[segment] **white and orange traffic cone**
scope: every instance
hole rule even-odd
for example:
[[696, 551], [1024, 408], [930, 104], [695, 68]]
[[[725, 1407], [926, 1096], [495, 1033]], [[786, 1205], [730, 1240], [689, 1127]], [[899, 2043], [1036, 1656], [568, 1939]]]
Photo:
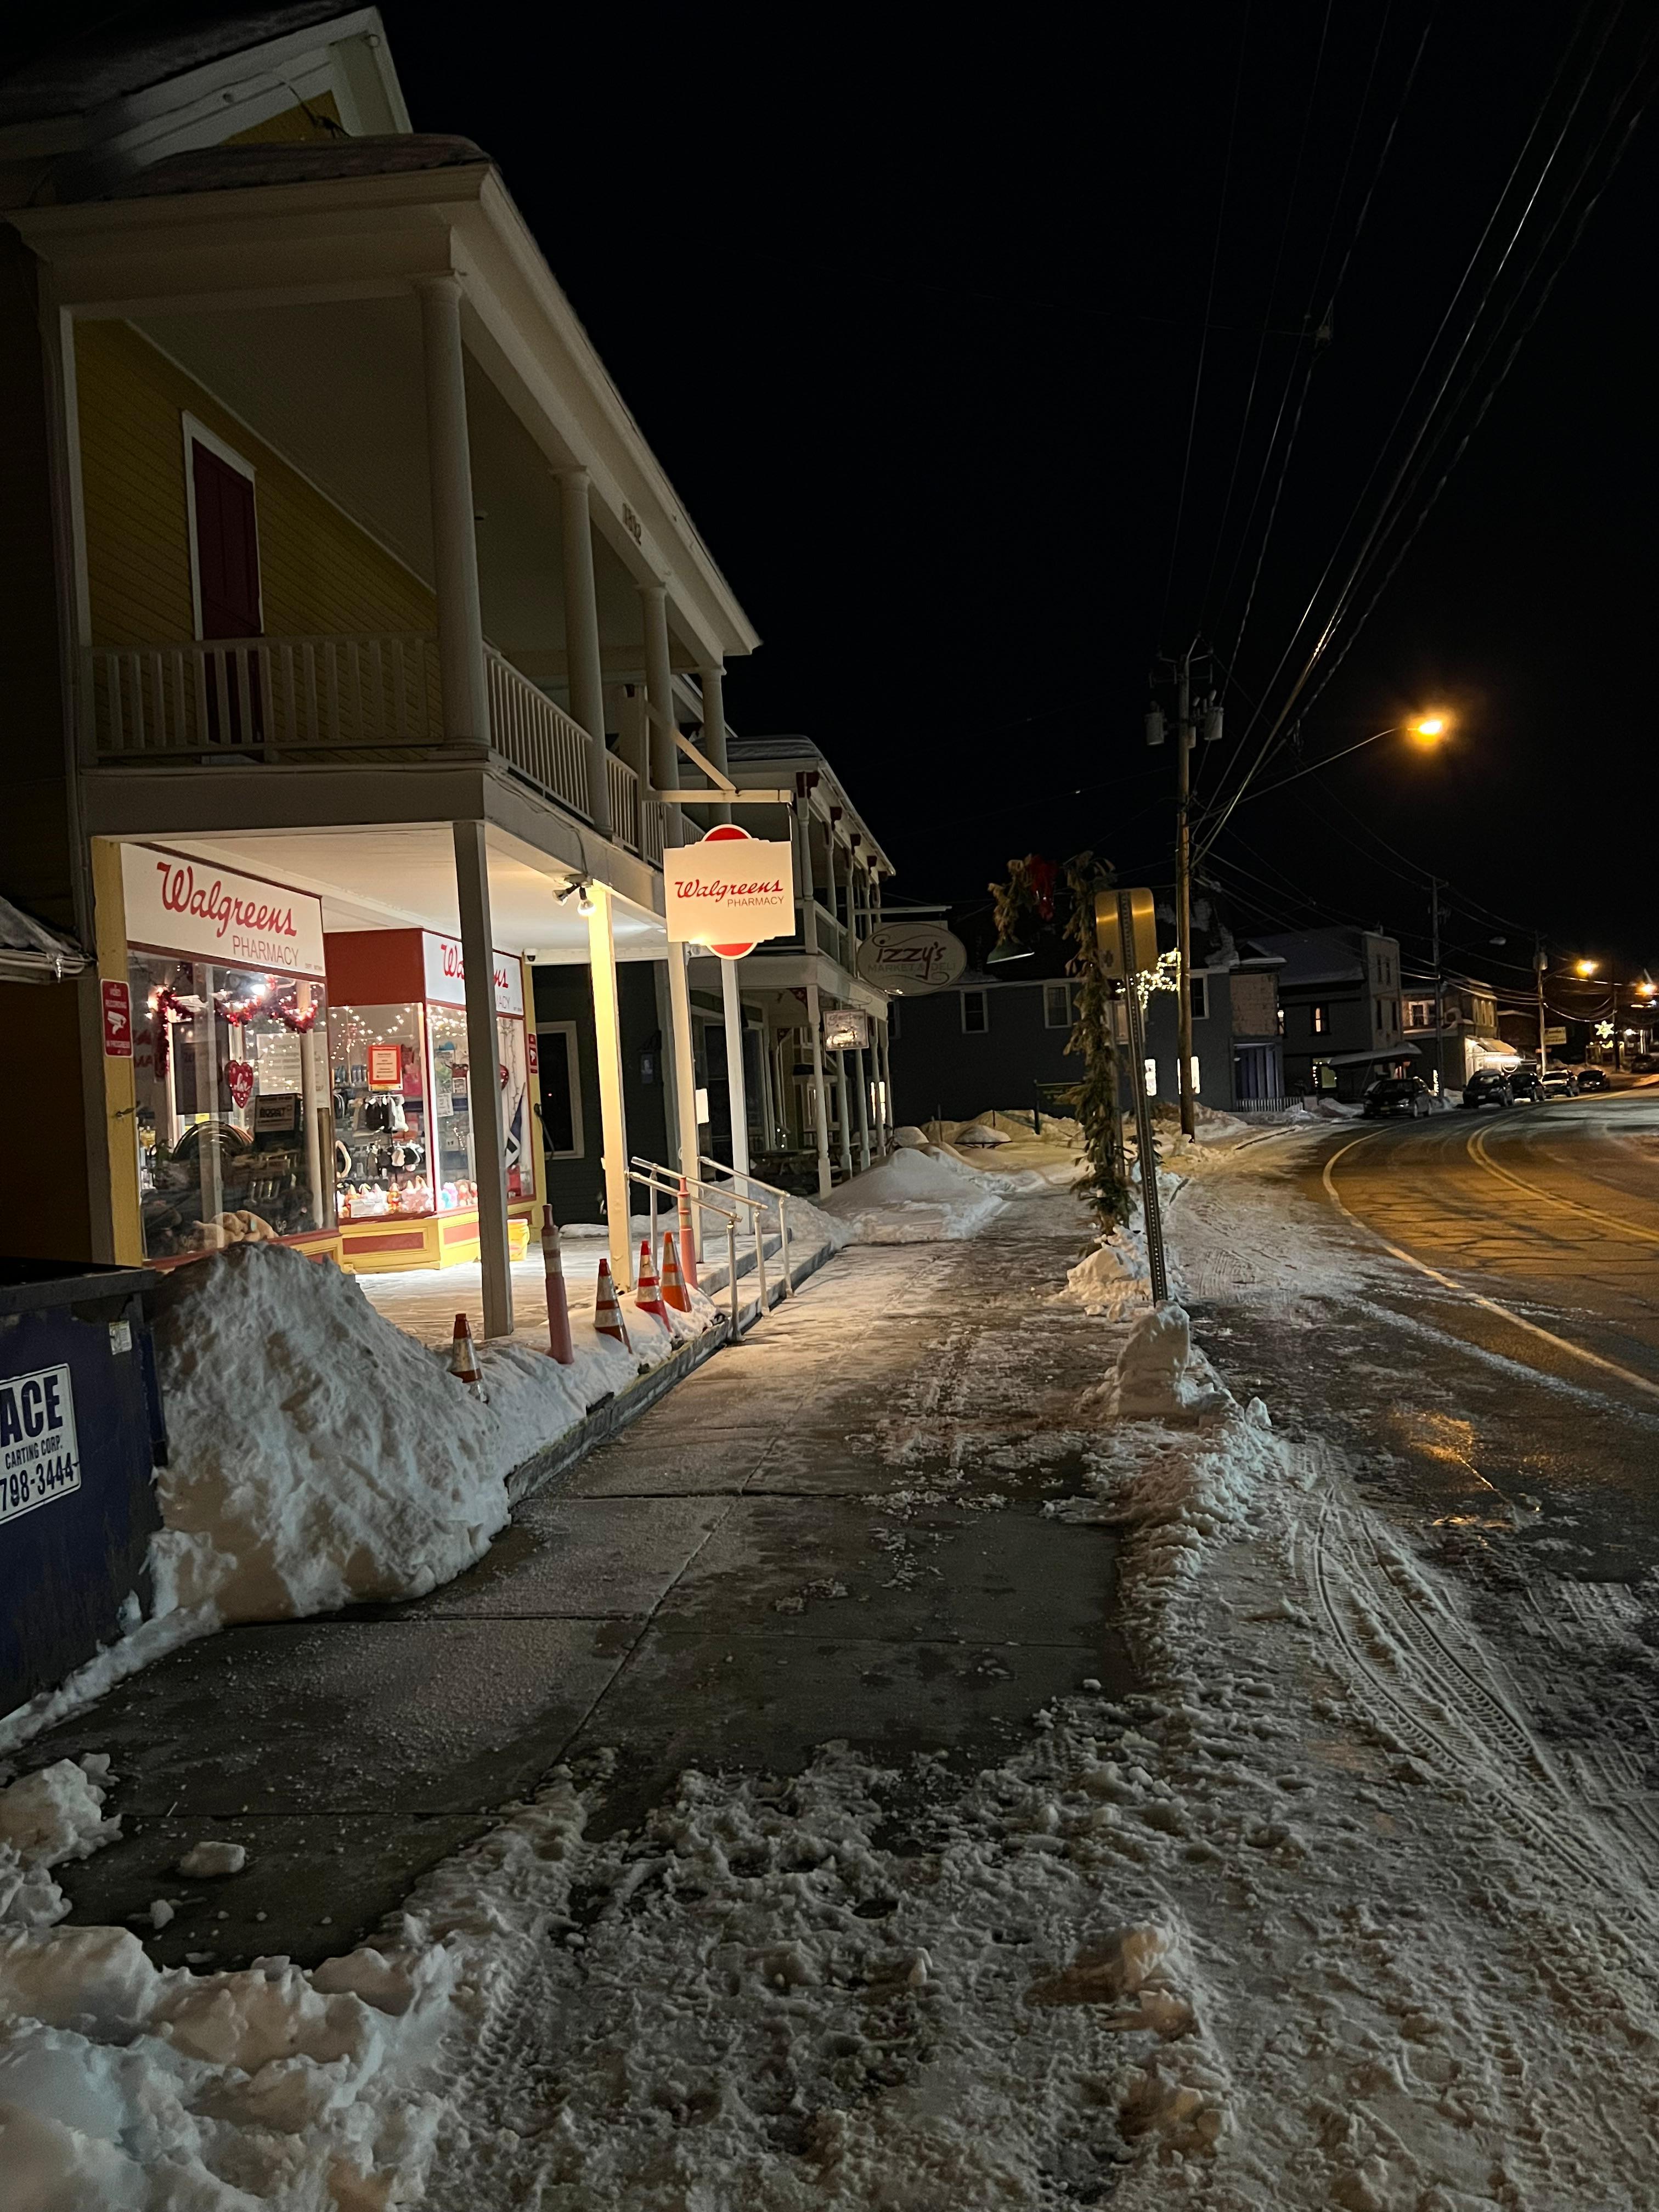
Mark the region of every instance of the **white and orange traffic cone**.
[[542, 1238], [550, 1340], [549, 1355], [560, 1364], [571, 1364], [574, 1358], [559, 1232], [550, 1205], [544, 1205]]
[[449, 1370], [474, 1396], [488, 1402], [478, 1365], [468, 1316], [463, 1311], [455, 1315]]
[[598, 1334], [613, 1338], [631, 1352], [631, 1344], [616, 1293], [607, 1256], [601, 1255], [599, 1263], [594, 1328]]
[[641, 1312], [649, 1313], [667, 1325], [667, 1316], [648, 1240], [641, 1240], [638, 1281], [635, 1295], [636, 1306]]
[[678, 1255], [674, 1234], [671, 1231], [665, 1234], [661, 1280], [661, 1296], [665, 1305], [681, 1312], [690, 1312], [690, 1306]]
[[698, 1289], [698, 1269], [696, 1234], [686, 1179], [681, 1176], [678, 1197], [678, 1247], [682, 1260], [684, 1283], [691, 1290]]

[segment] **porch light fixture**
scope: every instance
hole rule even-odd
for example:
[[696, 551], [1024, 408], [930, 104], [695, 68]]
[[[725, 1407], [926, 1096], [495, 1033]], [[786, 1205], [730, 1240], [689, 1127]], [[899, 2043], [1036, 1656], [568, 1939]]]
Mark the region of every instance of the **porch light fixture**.
[[596, 910], [595, 903], [591, 896], [589, 884], [584, 880], [577, 888], [577, 912], [585, 918], [591, 916]]

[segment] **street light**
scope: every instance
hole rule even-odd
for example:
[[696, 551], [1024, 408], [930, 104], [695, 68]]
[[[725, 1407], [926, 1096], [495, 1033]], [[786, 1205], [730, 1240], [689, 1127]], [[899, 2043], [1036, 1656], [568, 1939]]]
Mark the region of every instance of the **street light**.
[[1241, 793], [1235, 804], [1243, 804], [1282, 788], [1290, 782], [1324, 769], [1390, 735], [1407, 734], [1421, 750], [1431, 750], [1453, 730], [1453, 717], [1437, 709], [1398, 725], [1389, 726], [1360, 739], [1351, 745], [1264, 786], [1259, 786]]
[[1589, 979], [1595, 975], [1599, 963], [1587, 958], [1580, 958], [1575, 962], [1576, 973], [1582, 978]]

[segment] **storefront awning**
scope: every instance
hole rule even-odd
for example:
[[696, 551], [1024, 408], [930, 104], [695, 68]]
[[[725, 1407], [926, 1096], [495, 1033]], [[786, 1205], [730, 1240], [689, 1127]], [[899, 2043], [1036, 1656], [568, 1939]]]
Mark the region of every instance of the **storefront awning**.
[[1338, 1066], [1375, 1063], [1420, 1056], [1418, 1047], [1410, 1043], [1402, 1043], [1374, 1051], [1352, 1052], [1340, 1054], [1320, 1054], [1315, 1056], [1314, 1064]]

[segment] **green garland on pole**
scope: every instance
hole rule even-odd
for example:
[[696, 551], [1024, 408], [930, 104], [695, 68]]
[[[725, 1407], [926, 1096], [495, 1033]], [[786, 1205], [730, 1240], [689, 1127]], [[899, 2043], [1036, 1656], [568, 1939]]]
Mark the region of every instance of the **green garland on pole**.
[[1079, 1123], [1087, 1164], [1073, 1189], [1087, 1200], [1107, 1231], [1126, 1221], [1130, 1214], [1131, 1194], [1122, 1138], [1117, 1051], [1114, 1034], [1113, 1005], [1099, 959], [1095, 921], [1097, 892], [1115, 884], [1115, 870], [1084, 851], [1065, 863], [1064, 878], [1068, 908], [1064, 933], [1073, 949], [1067, 968], [1079, 983], [1073, 1028], [1065, 1050], [1083, 1060], [1082, 1078], [1068, 1094], [1068, 1103]]

